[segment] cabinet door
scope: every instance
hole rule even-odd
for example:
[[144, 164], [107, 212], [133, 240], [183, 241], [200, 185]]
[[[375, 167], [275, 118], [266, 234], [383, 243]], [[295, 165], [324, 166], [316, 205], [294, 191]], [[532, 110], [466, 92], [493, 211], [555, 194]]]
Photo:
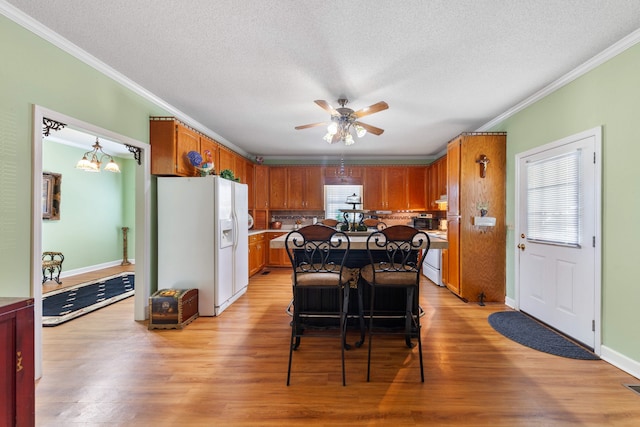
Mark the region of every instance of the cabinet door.
[[385, 209], [394, 210], [405, 210], [408, 208], [406, 192], [407, 183], [406, 168], [404, 167], [387, 167], [385, 170], [385, 185], [383, 193], [383, 196], [386, 195], [386, 205]]
[[[289, 259], [284, 248], [273, 248], [269, 247], [267, 264], [271, 266], [290, 266], [291, 264]], [[279, 232], [277, 233], [268, 233], [267, 239], [269, 241], [287, 233], [283, 232]]]
[[408, 209], [415, 210], [426, 210], [427, 208], [426, 196], [427, 188], [426, 172], [427, 168], [425, 167], [407, 167], [407, 193]]
[[255, 208], [255, 167], [252, 163], [248, 162], [245, 165], [245, 182], [248, 186], [248, 209], [251, 210]]
[[447, 194], [447, 161], [446, 156], [438, 160], [438, 171], [437, 169], [438, 177], [438, 189], [437, 187], [438, 196], [441, 195]]
[[176, 173], [186, 176], [196, 176], [197, 172], [187, 157], [187, 153], [191, 151], [200, 152], [200, 135], [194, 131], [184, 126], [178, 124], [176, 127], [176, 157], [175, 161], [177, 166]]
[[386, 209], [383, 199], [383, 193], [384, 189], [383, 185], [384, 171], [382, 167], [371, 166], [366, 168], [364, 174], [363, 192], [364, 194], [363, 202], [364, 209], [371, 210], [382, 210]]
[[255, 169], [255, 209], [265, 209], [269, 208], [269, 167], [262, 165], [256, 165], [254, 169]]
[[461, 291], [460, 282], [460, 267], [459, 263], [460, 249], [460, 220], [456, 217], [450, 217], [447, 224], [447, 238], [448, 242], [447, 257], [448, 264], [446, 270], [447, 281], [445, 283], [448, 288], [453, 292], [459, 295]]
[[305, 181], [306, 169], [302, 167], [292, 167], [287, 169], [287, 200], [286, 204], [289, 209], [301, 209], [305, 208]]
[[437, 193], [438, 183], [438, 162], [433, 162], [435, 163], [430, 164], [427, 170], [427, 197], [426, 195], [427, 209], [430, 210], [434, 210], [438, 207], [435, 201], [439, 197]]
[[305, 192], [304, 196], [305, 204], [305, 209], [318, 210], [324, 210], [324, 189], [322, 173], [322, 167], [307, 167], [306, 169], [305, 184]]
[[218, 174], [224, 170], [228, 169], [233, 171], [235, 176], [235, 170], [234, 170], [235, 166], [234, 155], [231, 151], [225, 147], [220, 147], [220, 152], [219, 154], [220, 158], [219, 163], [220, 161], [220, 166], [218, 172]]
[[447, 159], [446, 163], [447, 173], [447, 196], [448, 194], [447, 214], [454, 216], [460, 215], [459, 193], [460, 183], [460, 169], [461, 139], [459, 138], [450, 142], [447, 147]]
[[283, 167], [271, 167], [269, 171], [269, 201], [270, 209], [287, 209], [287, 169]]

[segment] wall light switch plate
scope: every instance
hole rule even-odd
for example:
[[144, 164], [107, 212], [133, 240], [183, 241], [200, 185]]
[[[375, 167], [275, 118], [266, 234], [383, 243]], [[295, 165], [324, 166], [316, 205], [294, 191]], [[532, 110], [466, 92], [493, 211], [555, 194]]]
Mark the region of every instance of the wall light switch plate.
[[496, 218], [494, 217], [489, 217], [475, 216], [474, 218], [473, 216], [473, 221], [474, 225], [479, 226], [495, 226], [496, 224]]

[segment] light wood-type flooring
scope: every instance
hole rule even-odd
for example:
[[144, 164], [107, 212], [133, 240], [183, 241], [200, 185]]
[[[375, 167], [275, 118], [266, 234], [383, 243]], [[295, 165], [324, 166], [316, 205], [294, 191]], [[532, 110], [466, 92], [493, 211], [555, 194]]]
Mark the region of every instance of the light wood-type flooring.
[[[422, 318], [425, 372], [425, 383], [420, 383], [417, 348], [409, 350], [401, 337], [376, 336], [374, 340], [371, 383], [366, 382], [367, 346], [346, 352], [347, 386], [341, 384], [339, 339], [325, 338], [303, 339], [300, 349], [294, 353], [291, 386], [286, 386], [290, 318], [285, 312], [291, 293], [288, 269], [273, 269], [269, 274], [252, 276], [247, 293], [218, 317], [201, 317], [182, 330], [148, 330], [145, 322], [133, 321], [133, 297], [56, 327], [43, 329], [44, 376], [36, 383], [36, 414], [38, 426], [370, 426], [456, 425], [477, 426], [640, 426], [640, 396], [622, 385], [640, 381], [603, 361], [582, 361], [557, 357], [524, 347], [496, 333], [487, 322], [488, 314], [509, 308], [501, 304], [478, 305], [464, 302], [425, 279], [421, 289], [421, 304], [427, 314]], [[350, 331], [349, 341], [356, 341], [357, 331]]]

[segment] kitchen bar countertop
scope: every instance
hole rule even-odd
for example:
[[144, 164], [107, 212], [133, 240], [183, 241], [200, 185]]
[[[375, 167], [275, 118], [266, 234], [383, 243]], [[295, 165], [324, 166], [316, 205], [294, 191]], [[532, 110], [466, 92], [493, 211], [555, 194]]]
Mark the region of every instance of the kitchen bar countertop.
[[[366, 240], [370, 233], [371, 232], [347, 232], [351, 241], [351, 250], [366, 250]], [[430, 249], [444, 249], [448, 248], [448, 243], [446, 239], [441, 238], [436, 235], [428, 232], [431, 244]], [[286, 234], [285, 234], [270, 241], [270, 248], [276, 249], [285, 247], [285, 242]]]

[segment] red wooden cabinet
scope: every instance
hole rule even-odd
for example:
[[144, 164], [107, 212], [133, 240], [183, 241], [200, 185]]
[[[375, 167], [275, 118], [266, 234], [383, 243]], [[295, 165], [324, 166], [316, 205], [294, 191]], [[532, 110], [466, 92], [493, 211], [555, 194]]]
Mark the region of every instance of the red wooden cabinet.
[[34, 313], [33, 299], [0, 297], [0, 340], [3, 344], [0, 348], [0, 426], [35, 426], [35, 386], [34, 363]]

